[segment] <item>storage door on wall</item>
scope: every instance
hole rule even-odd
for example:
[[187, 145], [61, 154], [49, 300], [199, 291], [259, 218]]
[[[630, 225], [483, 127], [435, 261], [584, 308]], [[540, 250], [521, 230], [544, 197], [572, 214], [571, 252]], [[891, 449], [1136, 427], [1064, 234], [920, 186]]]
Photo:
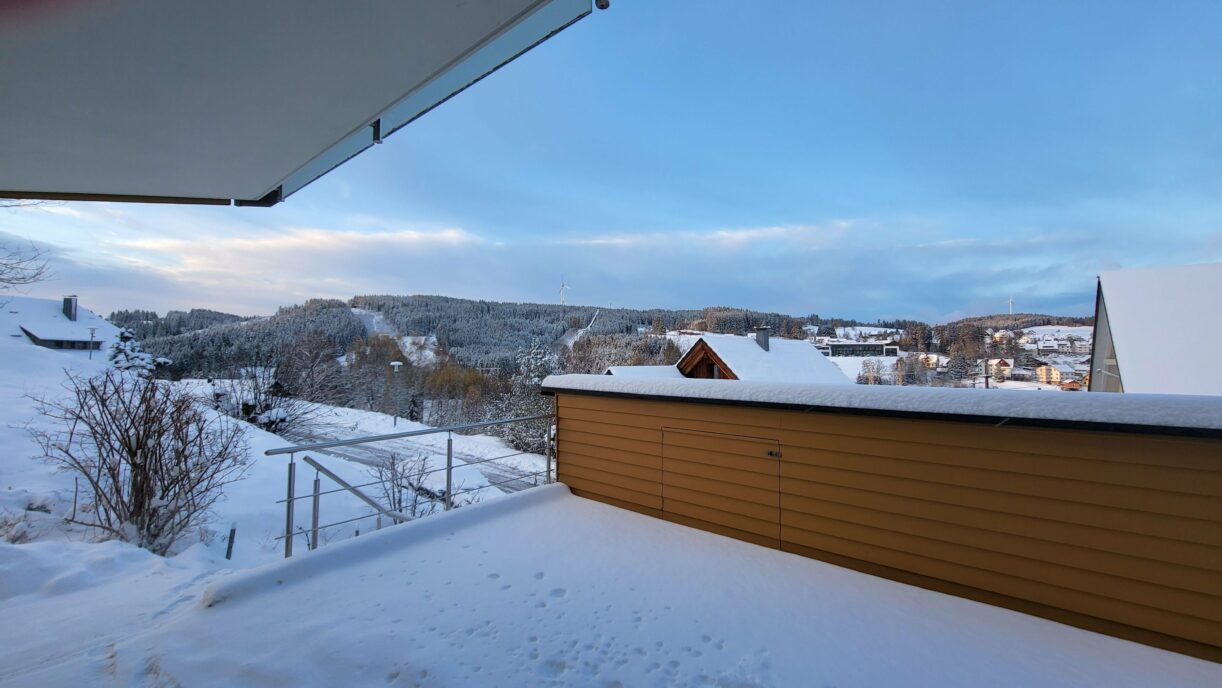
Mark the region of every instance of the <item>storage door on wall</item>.
[[662, 482], [663, 512], [667, 520], [779, 549], [779, 467], [780, 449], [777, 440], [667, 428], [663, 428], [663, 461]]

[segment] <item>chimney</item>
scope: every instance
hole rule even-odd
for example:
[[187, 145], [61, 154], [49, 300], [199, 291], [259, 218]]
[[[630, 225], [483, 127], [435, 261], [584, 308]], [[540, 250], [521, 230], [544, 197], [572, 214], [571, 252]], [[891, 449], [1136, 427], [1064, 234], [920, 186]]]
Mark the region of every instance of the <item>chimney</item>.
[[64, 296], [63, 301], [62, 310], [64, 315], [71, 321], [77, 321], [77, 303], [78, 297], [75, 295]]
[[770, 351], [770, 346], [769, 337], [770, 331], [770, 327], [766, 326], [756, 327], [756, 343], [765, 351]]

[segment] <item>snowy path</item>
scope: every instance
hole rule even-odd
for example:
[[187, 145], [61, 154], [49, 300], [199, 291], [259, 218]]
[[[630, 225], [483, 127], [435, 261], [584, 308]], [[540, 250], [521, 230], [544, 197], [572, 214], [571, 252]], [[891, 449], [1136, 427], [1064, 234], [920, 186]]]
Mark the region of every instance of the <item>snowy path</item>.
[[[2, 609], [9, 622], [0, 633], [0, 685], [336, 686], [341, 685], [442, 686], [898, 686], [1180, 687], [1222, 685], [1222, 666], [870, 576], [573, 497], [557, 484], [370, 534], [269, 566], [192, 583], [187, 571], [154, 585], [155, 569], [112, 578], [87, 593], [29, 596]], [[97, 634], [106, 626], [142, 630], [124, 635]]]

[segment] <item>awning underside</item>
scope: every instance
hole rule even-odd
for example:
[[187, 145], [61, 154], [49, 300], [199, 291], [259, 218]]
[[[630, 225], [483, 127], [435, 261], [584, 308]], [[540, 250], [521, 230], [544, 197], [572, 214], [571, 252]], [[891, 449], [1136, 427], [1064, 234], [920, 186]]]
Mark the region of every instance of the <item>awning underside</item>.
[[463, 0], [338, 2], [315, 0], [115, 0], [96, 2], [0, 4], [0, 197], [9, 196], [230, 203], [270, 203], [290, 194], [557, 31], [589, 13], [590, 0]]

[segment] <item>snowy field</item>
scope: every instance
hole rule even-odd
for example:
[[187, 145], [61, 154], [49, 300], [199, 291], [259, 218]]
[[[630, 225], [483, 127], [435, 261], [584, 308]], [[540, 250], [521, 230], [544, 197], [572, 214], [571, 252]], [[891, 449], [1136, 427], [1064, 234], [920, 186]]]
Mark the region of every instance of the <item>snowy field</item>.
[[879, 370], [887, 380], [894, 377], [895, 365], [900, 357], [890, 356], [862, 357], [856, 356], [830, 356], [826, 358], [836, 365], [851, 382], [856, 382], [861, 371], [862, 366], [867, 359], [873, 361], [879, 366]]
[[[116, 544], [99, 546], [76, 578], [13, 597], [3, 607], [5, 618], [22, 620], [0, 629], [0, 685], [358, 686], [990, 686], [1161, 687], [1222, 685], [1222, 666], [870, 576], [577, 498], [559, 484], [389, 529], [254, 570], [200, 575], [193, 561], [163, 560]], [[31, 547], [27, 570], [58, 566], [59, 552]]]
[[1042, 337], [1045, 335], [1051, 335], [1056, 338], [1063, 338], [1071, 335], [1081, 339], [1090, 340], [1093, 336], [1093, 326], [1063, 326], [1050, 325], [1046, 326], [1036, 326], [1023, 329], [1023, 333], [1034, 338]]

